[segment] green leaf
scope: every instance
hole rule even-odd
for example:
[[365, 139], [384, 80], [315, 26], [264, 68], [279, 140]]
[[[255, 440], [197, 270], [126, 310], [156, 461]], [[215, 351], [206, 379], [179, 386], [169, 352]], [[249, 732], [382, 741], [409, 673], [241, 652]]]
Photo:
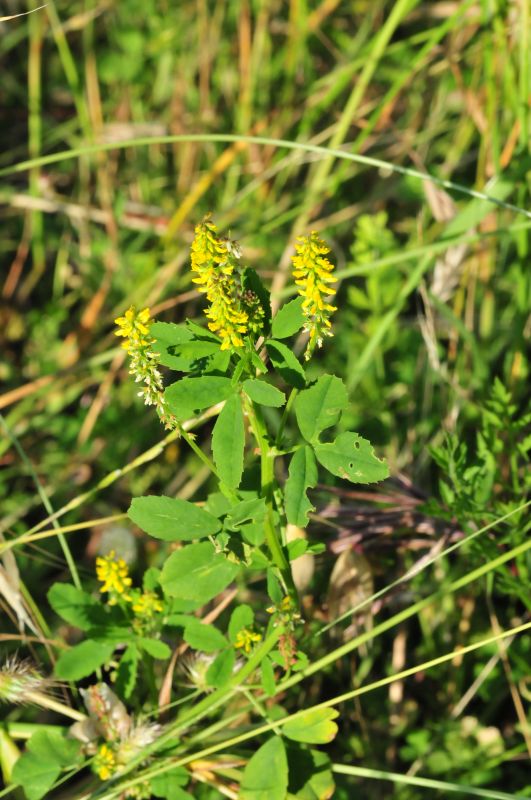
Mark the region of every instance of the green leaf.
[[136, 684], [140, 654], [138, 649], [134, 643], [128, 646], [121, 658], [116, 674], [115, 688], [117, 693], [127, 699], [131, 697]]
[[276, 605], [280, 604], [283, 598], [283, 593], [279, 582], [277, 578], [273, 569], [269, 568], [266, 573], [267, 588], [267, 592], [272, 602]]
[[302, 306], [304, 298], [299, 296], [281, 307], [278, 311], [273, 319], [271, 331], [272, 335], [275, 339], [285, 339], [297, 333], [303, 326], [305, 322], [305, 317], [302, 310]]
[[261, 662], [261, 682], [263, 690], [268, 697], [273, 697], [276, 692], [276, 683], [273, 663], [267, 655]]
[[220, 688], [228, 683], [233, 674], [236, 659], [235, 650], [231, 648], [220, 652], [208, 669], [206, 675], [207, 684], [215, 688]]
[[169, 410], [177, 419], [182, 421], [195, 416], [205, 409], [226, 399], [232, 391], [230, 378], [214, 376], [196, 377], [184, 378], [174, 383], [167, 388], [164, 394]]
[[159, 539], [167, 541], [181, 541], [204, 538], [218, 532], [221, 527], [218, 519], [206, 511], [189, 502], [179, 498], [172, 498], [164, 496], [148, 496], [133, 499], [128, 512], [129, 518], [145, 532]]
[[197, 650], [208, 653], [215, 652], [227, 647], [227, 641], [225, 637], [215, 626], [205, 623], [194, 617], [186, 617], [185, 620], [183, 638], [190, 646]]
[[267, 352], [274, 367], [286, 383], [299, 389], [305, 388], [305, 374], [301, 365], [293, 353], [287, 346], [280, 342], [271, 340], [266, 343]]
[[226, 402], [217, 419], [213, 429], [212, 438], [212, 449], [214, 461], [222, 483], [229, 487], [234, 489], [239, 486], [243, 471], [245, 436], [244, 421], [241, 400], [238, 395], [232, 395]]
[[59, 777], [61, 771], [61, 767], [49, 759], [28, 752], [23, 754], [17, 761], [14, 766], [12, 774], [12, 780], [23, 787], [27, 800], [39, 800], [47, 795], [48, 791], [53, 785]]
[[[98, 617], [98, 613], [102, 610], [99, 602], [87, 593], [70, 584], [60, 583], [55, 583], [47, 593], [47, 597], [50, 605], [55, 612], [70, 624], [84, 631], [88, 630]], [[101, 612], [99, 615], [101, 621]]]
[[164, 660], [171, 657], [172, 652], [169, 646], [165, 643], [159, 640], [145, 637], [139, 637], [137, 641], [139, 646], [147, 653], [154, 658], [160, 660]]
[[207, 511], [219, 519], [227, 514], [230, 510], [232, 506], [231, 502], [225, 495], [220, 492], [215, 492], [208, 495], [208, 497], [204, 507]]
[[342, 380], [333, 375], [323, 375], [309, 388], [302, 391], [296, 398], [294, 405], [298, 425], [302, 434], [307, 441], [314, 443], [318, 441], [319, 435], [324, 429], [334, 426], [338, 421], [342, 412], [348, 405], [347, 390]]
[[150, 779], [150, 786], [152, 795], [159, 798], [167, 798], [167, 800], [190, 800], [191, 796], [181, 788], [190, 782], [190, 773], [183, 767], [178, 767], [161, 775], [156, 776]]
[[187, 359], [182, 358], [178, 355], [180, 347], [185, 343], [191, 341], [193, 337], [192, 333], [184, 325], [180, 325], [173, 323], [155, 322], [151, 325], [150, 332], [155, 340], [153, 347], [154, 351], [159, 354], [159, 359], [160, 363], [173, 369], [181, 371], [188, 371], [189, 363]]
[[244, 523], [249, 521], [256, 522], [263, 522], [266, 512], [265, 500], [262, 498], [250, 498], [252, 499], [242, 501], [236, 504], [232, 507], [227, 515], [225, 522], [225, 527], [235, 530]]
[[310, 710], [283, 724], [283, 732], [286, 737], [295, 741], [313, 744], [325, 744], [331, 742], [337, 734], [338, 726], [333, 720], [339, 716], [339, 712], [335, 709], [331, 708]]
[[316, 485], [318, 476], [317, 466], [312, 449], [308, 446], [303, 446], [294, 453], [289, 466], [288, 477], [285, 486], [285, 511], [288, 522], [302, 528], [306, 527], [308, 519], [308, 513], [316, 509], [309, 501], [306, 494], [307, 489]]
[[238, 531], [246, 542], [258, 548], [265, 541], [265, 528], [263, 520], [259, 522], [251, 522], [241, 525], [238, 529]]
[[27, 746], [27, 751], [15, 763], [12, 774], [12, 780], [22, 786], [28, 800], [39, 800], [46, 795], [59, 776], [63, 767], [75, 766], [79, 758], [80, 743], [66, 738], [58, 731], [37, 731], [31, 738]]
[[243, 382], [243, 388], [248, 397], [254, 402], [258, 404], [270, 407], [280, 407], [284, 405], [286, 401], [285, 395], [279, 390], [264, 380], [253, 379], [249, 379]]
[[289, 795], [301, 800], [327, 800], [334, 796], [335, 786], [330, 760], [325, 752], [289, 744], [287, 748], [287, 753], [289, 768]]
[[256, 751], [247, 764], [244, 771], [240, 789], [239, 800], [285, 800], [288, 786], [288, 767], [286, 753], [283, 741], [280, 737], [276, 736], [269, 740]]
[[79, 680], [90, 675], [99, 667], [107, 663], [110, 659], [114, 651], [115, 647], [114, 643], [90, 640], [88, 640], [76, 645], [60, 655], [55, 667], [55, 675], [63, 680], [74, 681]]
[[339, 435], [333, 443], [325, 444], [318, 444], [314, 446], [314, 451], [319, 463], [335, 476], [357, 483], [371, 483], [383, 480], [389, 476], [389, 469], [385, 462], [375, 456], [372, 446], [367, 440], [352, 432], [347, 432]]
[[77, 762], [80, 754], [80, 743], [67, 737], [61, 730], [44, 730], [35, 732], [29, 741], [27, 747], [29, 751], [40, 757], [47, 758], [62, 767], [73, 765]]
[[195, 544], [189, 545], [171, 554], [164, 564], [161, 577], [161, 584], [166, 594], [172, 597], [187, 600], [196, 600], [205, 603], [212, 599], [218, 594], [233, 580], [239, 569], [238, 565], [229, 561], [221, 554], [216, 553], [213, 546], [209, 541]]
[[163, 365], [182, 372], [201, 373], [214, 370], [223, 371], [227, 368], [230, 354], [220, 351], [220, 341], [207, 330], [196, 326], [156, 322], [151, 327], [150, 331], [156, 339], [152, 349], [159, 354], [159, 361]]
[[288, 553], [289, 561], [294, 561], [306, 553], [308, 549], [308, 543], [306, 539], [302, 538], [298, 538], [287, 543], [287, 549]]
[[228, 628], [228, 635], [230, 640], [234, 645], [238, 634], [241, 630], [252, 625], [254, 621], [254, 613], [252, 609], [249, 605], [243, 604], [234, 609], [231, 615]]

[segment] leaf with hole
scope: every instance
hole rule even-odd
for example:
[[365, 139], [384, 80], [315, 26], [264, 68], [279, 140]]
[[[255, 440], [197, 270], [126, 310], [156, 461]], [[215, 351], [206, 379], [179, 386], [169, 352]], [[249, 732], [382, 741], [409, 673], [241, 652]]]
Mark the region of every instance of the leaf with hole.
[[314, 445], [314, 452], [319, 463], [335, 476], [348, 480], [354, 483], [371, 483], [383, 480], [389, 476], [389, 469], [386, 463], [375, 455], [373, 448], [369, 441], [352, 432], [347, 432], [339, 435], [333, 443], [319, 444]]

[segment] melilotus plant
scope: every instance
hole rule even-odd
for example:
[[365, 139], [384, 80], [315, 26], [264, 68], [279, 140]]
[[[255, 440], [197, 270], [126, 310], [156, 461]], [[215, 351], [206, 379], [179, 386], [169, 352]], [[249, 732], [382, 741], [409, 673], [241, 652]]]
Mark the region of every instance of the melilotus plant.
[[[335, 280], [326, 243], [314, 232], [297, 240], [292, 271], [299, 294], [272, 315], [269, 293], [254, 270], [243, 265], [238, 244], [219, 235], [210, 217], [197, 225], [191, 251], [192, 278], [206, 298], [207, 325], [153, 322], [148, 309], [129, 308], [116, 322], [141, 399], [155, 408], [164, 426], [182, 437], [211, 472], [215, 488], [202, 503], [169, 496], [136, 497], [131, 504], [128, 517], [146, 534], [171, 545], [161, 569], [147, 569], [140, 587], [134, 585], [126, 562], [112, 551], [97, 559], [96, 572], [105, 603], [70, 584], [54, 584], [48, 595], [55, 612], [87, 634], [85, 639], [59, 656], [55, 671], [58, 678], [76, 682], [104, 668], [114, 689], [101, 679], [82, 692], [88, 715], [81, 714], [71, 732], [81, 744], [77, 764], [90, 763], [96, 781], [111, 782], [95, 791], [97, 797], [190, 797], [184, 789], [201, 768], [190, 768], [204, 754], [193, 743], [202, 739], [191, 731], [239, 691], [253, 712], [265, 717], [269, 737], [250, 759], [240, 753], [227, 775], [239, 785], [238, 796], [247, 800], [285, 798], [298, 770], [296, 797], [330, 796], [334, 784], [323, 754], [309, 746], [329, 742], [335, 736], [337, 712], [326, 707], [275, 725], [282, 711], [268, 711], [280, 681], [305, 668], [309, 661], [299, 645], [304, 624], [291, 564], [305, 553], [319, 552], [323, 546], [303, 538], [287, 541], [287, 525], [305, 528], [313, 508], [306, 492], [317, 484], [320, 470], [353, 483], [370, 483], [386, 479], [389, 469], [363, 437], [340, 428], [342, 412], [349, 406], [346, 388], [337, 376], [325, 374], [309, 382], [304, 368], [330, 335]], [[236, 603], [225, 629], [200, 620], [201, 610], [235, 582], [241, 589], [262, 580], [270, 602], [263, 609]], [[47, 782], [31, 782], [44, 744], [37, 742], [17, 763], [13, 776], [34, 800], [55, 781], [71, 756], [54, 740], [47, 750], [59, 754]], [[177, 663], [176, 679], [195, 690], [176, 701], [187, 704], [173, 722], [164, 717], [164, 727], [147, 720], [159, 697], [170, 700], [175, 657], [191, 647]], [[211, 453], [202, 451], [190, 429], [190, 419], [212, 426]], [[161, 366], [178, 373], [164, 390]], [[305, 341], [303, 362], [296, 355], [295, 339]], [[177, 636], [183, 637], [174, 657], [167, 643]], [[212, 730], [221, 730], [223, 718]]]

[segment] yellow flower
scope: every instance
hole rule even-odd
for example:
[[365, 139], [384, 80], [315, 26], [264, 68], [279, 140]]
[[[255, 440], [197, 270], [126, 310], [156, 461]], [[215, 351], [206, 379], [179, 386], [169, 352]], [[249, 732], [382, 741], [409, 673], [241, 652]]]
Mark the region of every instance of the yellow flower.
[[115, 551], [111, 551], [107, 556], [96, 558], [96, 572], [98, 580], [103, 584], [100, 588], [101, 593], [107, 592], [110, 596], [108, 601], [109, 605], [115, 605], [120, 597], [128, 602], [131, 599], [127, 592], [132, 583], [126, 562], [120, 558], [116, 558]]
[[292, 259], [294, 268], [293, 272], [299, 293], [304, 299], [302, 306], [306, 320], [305, 329], [310, 335], [304, 358], [309, 359], [316, 345], [320, 347], [324, 336], [332, 336], [329, 315], [337, 309], [328, 303], [325, 298], [335, 293], [331, 286], [336, 280], [332, 275], [333, 265], [325, 256], [330, 250], [324, 241], [319, 238], [316, 231], [312, 231], [309, 236], [299, 237], [295, 248], [296, 252]]
[[131, 306], [125, 313], [124, 317], [119, 317], [114, 320], [118, 328], [114, 335], [125, 337], [127, 341], [123, 342], [122, 346], [129, 352], [136, 347], [141, 346], [146, 346], [149, 342], [143, 338], [149, 335], [150, 317], [149, 308], [145, 308], [141, 311], [137, 312], [135, 307]]
[[219, 238], [216, 233], [216, 226], [207, 218], [196, 226], [194, 238], [191, 249], [191, 267], [197, 276], [192, 281], [197, 284], [200, 291], [205, 293], [210, 304], [205, 313], [209, 320], [208, 327], [221, 338], [221, 349], [225, 350], [243, 346], [243, 336], [248, 333], [248, 316], [241, 304], [241, 281], [239, 277], [239, 250], [231, 240]]
[[157, 594], [152, 591], [145, 591], [133, 600], [132, 609], [137, 616], [150, 619], [157, 613], [162, 612], [163, 606]]
[[174, 428], [177, 423], [173, 415], [167, 411], [163, 394], [163, 386], [162, 377], [158, 369], [158, 355], [151, 350], [155, 340], [150, 334], [151, 321], [149, 307], [137, 312], [135, 307], [131, 306], [122, 317], [118, 317], [115, 322], [119, 329], [115, 331], [115, 335], [126, 338], [122, 345], [131, 358], [129, 371], [137, 383], [142, 382], [143, 386], [138, 395], [143, 398], [146, 405], [153, 405], [166, 428]]
[[237, 634], [234, 646], [237, 649], [241, 649], [244, 653], [249, 654], [253, 646], [261, 641], [263, 636], [246, 628], [244, 628]]
[[102, 781], [110, 778], [116, 770], [117, 762], [116, 756], [113, 750], [106, 744], [102, 744], [99, 748], [94, 759], [93, 768]]

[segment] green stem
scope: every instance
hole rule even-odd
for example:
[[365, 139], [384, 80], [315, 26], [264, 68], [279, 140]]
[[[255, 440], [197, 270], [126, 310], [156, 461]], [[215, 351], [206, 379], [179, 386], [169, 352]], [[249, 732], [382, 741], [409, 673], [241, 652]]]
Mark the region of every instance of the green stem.
[[285, 427], [294, 402], [299, 390], [295, 386], [291, 391], [282, 416], [277, 434], [275, 446], [279, 449], [281, 448], [282, 439]]
[[293, 580], [290, 564], [286, 557], [274, 523], [274, 489], [275, 485], [274, 470], [274, 456], [267, 437], [267, 432], [261, 409], [252, 402], [247, 402], [246, 407], [253, 432], [260, 450], [261, 458], [261, 491], [266, 503], [265, 534], [267, 544], [273, 561], [279, 571], [286, 592], [290, 597], [296, 609], [299, 605], [298, 595]]
[[223, 492], [232, 503], [238, 503], [238, 498], [236, 492], [225, 485], [221, 479], [214, 463], [203, 451], [197, 444], [193, 435], [187, 433], [180, 425], [179, 429], [181, 437], [183, 438], [198, 457], [218, 479], [221, 491]]

